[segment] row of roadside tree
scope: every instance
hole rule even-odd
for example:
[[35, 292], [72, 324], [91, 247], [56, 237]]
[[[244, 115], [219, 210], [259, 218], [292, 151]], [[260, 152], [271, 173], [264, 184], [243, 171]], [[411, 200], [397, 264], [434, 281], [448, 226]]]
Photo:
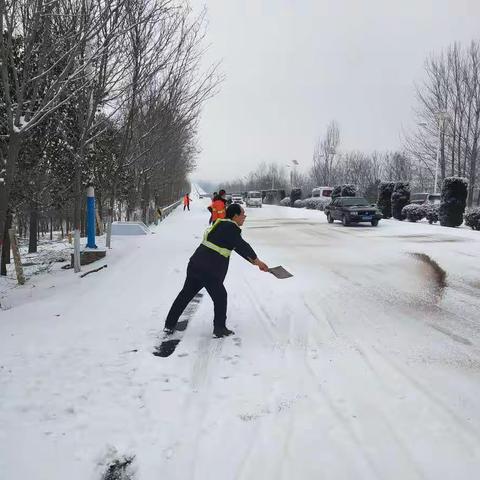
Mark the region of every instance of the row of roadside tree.
[[[261, 190], [277, 188], [301, 187], [304, 197], [308, 197], [314, 187], [354, 184], [360, 194], [373, 201], [377, 199], [379, 185], [384, 180], [409, 183], [412, 192], [434, 192], [435, 177], [439, 188], [446, 177], [460, 177], [468, 179], [467, 206], [480, 205], [480, 172], [478, 166], [480, 150], [480, 42], [474, 41], [468, 47], [456, 43], [426, 59], [424, 79], [416, 88], [416, 102], [413, 121], [414, 128], [407, 132], [401, 132], [402, 146], [398, 151], [380, 152], [342, 151], [340, 125], [335, 121], [331, 121], [324, 132], [315, 143], [311, 168], [304, 174], [299, 174], [294, 166], [282, 168], [290, 159], [268, 165], [263, 164], [243, 178], [224, 183], [229, 191]], [[298, 159], [303, 167], [308, 163], [304, 160]]]
[[187, 175], [195, 166], [197, 124], [201, 107], [213, 93], [220, 80], [216, 64], [204, 70], [200, 65], [205, 27], [205, 14], [194, 18], [187, 4], [168, 0], [73, 0], [45, 2], [41, 0], [0, 0], [0, 250], [3, 243], [2, 264], [9, 260], [8, 230], [14, 221], [21, 234], [30, 233], [30, 251], [35, 251], [39, 225], [64, 232], [85, 229], [85, 187], [94, 184], [99, 217], [119, 218], [120, 212], [130, 220], [135, 213], [145, 220], [150, 209], [170, 203], [189, 190]]

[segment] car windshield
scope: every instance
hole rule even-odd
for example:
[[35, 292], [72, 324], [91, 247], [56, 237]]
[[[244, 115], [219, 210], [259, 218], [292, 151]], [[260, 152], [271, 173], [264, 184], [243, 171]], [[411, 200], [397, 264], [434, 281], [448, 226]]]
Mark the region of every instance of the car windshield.
[[259, 192], [251, 192], [250, 194], [249, 192], [249, 197], [252, 198], [261, 198], [261, 193]]
[[346, 206], [368, 206], [370, 205], [368, 201], [364, 198], [358, 197], [353, 197], [349, 198], [343, 198], [341, 201], [341, 205]]
[[322, 196], [327, 197], [331, 197], [332, 191], [333, 190], [325, 190], [322, 192]]

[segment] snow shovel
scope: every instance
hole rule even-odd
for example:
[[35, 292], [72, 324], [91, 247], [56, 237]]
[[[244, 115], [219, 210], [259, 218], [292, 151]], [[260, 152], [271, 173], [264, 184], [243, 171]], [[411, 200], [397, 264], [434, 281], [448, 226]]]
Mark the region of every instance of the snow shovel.
[[269, 268], [269, 272], [279, 279], [284, 279], [292, 277], [293, 275], [287, 271], [284, 267], [280, 266], [276, 266], [278, 267]]

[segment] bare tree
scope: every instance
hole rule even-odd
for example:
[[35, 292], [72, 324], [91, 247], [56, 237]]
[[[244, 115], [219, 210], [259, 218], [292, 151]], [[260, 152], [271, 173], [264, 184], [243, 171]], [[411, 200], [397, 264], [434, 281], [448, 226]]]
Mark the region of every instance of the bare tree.
[[[91, 84], [92, 78], [85, 73], [104, 53], [105, 44], [92, 42], [103, 32], [112, 15], [123, 8], [123, 0], [109, 2], [101, 0], [52, 2], [41, 0], [0, 0], [0, 58], [1, 92], [5, 110], [0, 127], [2, 131], [3, 167], [0, 173], [0, 232], [4, 231], [7, 210], [17, 166], [18, 156], [23, 143], [31, 131], [65, 103]], [[81, 57], [86, 43], [92, 46], [89, 52]], [[21, 42], [20, 49], [14, 47]]]
[[424, 177], [420, 182], [430, 188], [436, 188], [435, 181], [437, 175], [441, 181], [446, 176], [465, 176], [469, 178], [469, 187], [468, 204], [472, 205], [475, 187], [478, 183], [477, 162], [480, 131], [479, 127], [479, 98], [480, 84], [479, 69], [480, 57], [479, 52], [480, 46], [479, 42], [473, 42], [467, 49], [458, 44], [453, 44], [444, 52], [431, 56], [426, 63], [426, 79], [417, 89], [417, 98], [418, 104], [415, 114], [419, 128], [405, 136], [405, 150], [417, 164], [417, 175], [430, 174], [430, 182], [426, 182]]
[[334, 170], [337, 152], [340, 141], [340, 134], [339, 127], [336, 121], [332, 121], [328, 124], [325, 136], [318, 139], [314, 149], [313, 160], [312, 175], [315, 179], [318, 185], [330, 185], [334, 180]]

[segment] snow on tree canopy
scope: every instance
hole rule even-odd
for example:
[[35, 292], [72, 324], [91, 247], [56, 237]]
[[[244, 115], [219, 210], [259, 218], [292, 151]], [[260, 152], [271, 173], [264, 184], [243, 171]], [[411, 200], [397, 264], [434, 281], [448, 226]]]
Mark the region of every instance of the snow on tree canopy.
[[343, 185], [339, 185], [335, 186], [332, 192], [331, 197], [332, 200], [336, 198], [341, 196], [344, 197], [355, 197], [357, 193], [357, 188], [355, 185], [351, 184], [341, 184]]
[[355, 185], [351, 184], [343, 184], [341, 190], [341, 196], [344, 197], [355, 197], [357, 192], [357, 188]]

